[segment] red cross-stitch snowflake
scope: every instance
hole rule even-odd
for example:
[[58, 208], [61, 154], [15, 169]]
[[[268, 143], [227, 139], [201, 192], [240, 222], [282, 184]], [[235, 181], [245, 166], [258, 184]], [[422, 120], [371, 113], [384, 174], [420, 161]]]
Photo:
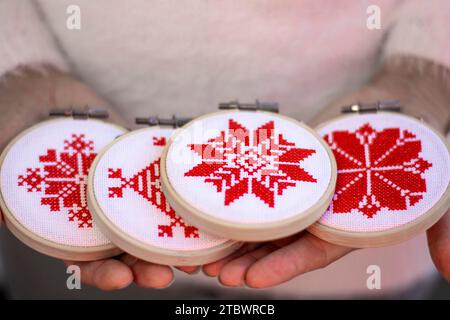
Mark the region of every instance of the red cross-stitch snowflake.
[[413, 206], [422, 199], [426, 189], [426, 183], [423, 173], [433, 165], [419, 156], [422, 149], [421, 141], [413, 134], [408, 131], [397, 128], [389, 128], [377, 131], [370, 124], [366, 123], [353, 132], [345, 131], [335, 131], [324, 136], [333, 151], [337, 162], [338, 176], [335, 195], [332, 204], [332, 213], [347, 213], [357, 209], [370, 219], [383, 208], [391, 210], [405, 210]]
[[153, 137], [153, 145], [156, 146], [165, 146], [166, 144], [166, 138], [164, 137]]
[[231, 118], [228, 124], [228, 130], [222, 131], [218, 137], [210, 139], [204, 144], [190, 144], [189, 148], [202, 157], [202, 162], [186, 172], [184, 176], [197, 177], [205, 177], [204, 182], [213, 184], [219, 192], [225, 191], [224, 205], [229, 205], [246, 194], [252, 194], [271, 207], [275, 207], [275, 195], [281, 195], [286, 188], [295, 186], [298, 181], [310, 182], [315, 183], [316, 179], [300, 166], [300, 162], [316, 152], [315, 150], [298, 148], [295, 144], [288, 141], [280, 134], [275, 134], [274, 121], [269, 121], [252, 132]]
[[88, 170], [95, 157], [93, 141], [86, 140], [83, 134], [78, 135], [73, 134], [70, 139], [64, 141], [63, 151], [58, 153], [57, 149], [48, 149], [46, 154], [39, 157], [39, 161], [43, 166], [35, 168], [27, 168], [25, 174], [18, 177], [18, 185], [26, 187], [28, 192], [37, 192], [43, 195], [41, 199], [41, 204], [49, 206], [51, 211], [61, 211], [62, 207], [68, 210], [69, 221], [76, 221], [79, 228], [92, 228], [92, 218], [88, 209], [86, 197], [86, 187]]
[[198, 238], [199, 236], [198, 229], [193, 226], [186, 225], [180, 216], [179, 217], [168, 203], [161, 189], [160, 174], [160, 159], [157, 159], [130, 178], [123, 178], [122, 169], [109, 169], [109, 173], [108, 177], [112, 179], [120, 179], [120, 187], [109, 187], [109, 198], [123, 198], [123, 189], [130, 188], [136, 192], [151, 204], [157, 207], [162, 212], [170, 218], [170, 223], [167, 225], [158, 225], [158, 236], [163, 237], [173, 237], [173, 228], [178, 227], [183, 228], [185, 238]]

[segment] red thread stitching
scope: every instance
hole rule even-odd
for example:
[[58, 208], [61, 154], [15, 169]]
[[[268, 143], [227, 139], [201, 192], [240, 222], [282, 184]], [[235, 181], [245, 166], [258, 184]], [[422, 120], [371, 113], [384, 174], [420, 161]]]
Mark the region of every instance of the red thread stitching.
[[166, 144], [166, 138], [164, 137], [153, 137], [153, 145], [156, 146], [165, 146]]
[[368, 218], [372, 218], [383, 208], [391, 210], [405, 210], [417, 204], [423, 197], [426, 191], [426, 181], [424, 177], [424, 172], [433, 165], [419, 156], [422, 149], [421, 141], [411, 132], [397, 128], [388, 128], [377, 132], [368, 122], [353, 132], [347, 131], [335, 131], [324, 136], [334, 153], [337, 162], [338, 176], [336, 190], [331, 208], [333, 213], [348, 213], [355, 209], [359, 211]]
[[79, 228], [92, 228], [92, 218], [88, 209], [86, 197], [87, 176], [89, 168], [96, 155], [93, 151], [94, 149], [93, 141], [86, 140], [83, 134], [78, 135], [72, 134], [70, 139], [64, 141], [63, 152], [58, 153], [56, 149], [48, 149], [46, 154], [39, 157], [39, 163], [43, 164], [43, 167], [31, 168], [27, 168], [25, 175], [18, 175], [18, 186], [25, 186], [28, 192], [37, 192], [42, 194], [41, 200], [41, 204], [49, 206], [50, 210], [57, 212], [64, 208], [68, 209], [69, 221], [77, 221]]
[[173, 237], [173, 228], [179, 227], [184, 229], [184, 234], [185, 238], [199, 238], [199, 233], [196, 227], [185, 224], [182, 218], [177, 215], [167, 201], [161, 189], [160, 176], [160, 159], [157, 159], [141, 170], [130, 178], [123, 177], [122, 170], [121, 168], [116, 169], [108, 168], [108, 177], [111, 179], [119, 179], [121, 183], [119, 187], [109, 187], [109, 198], [123, 198], [123, 192], [125, 189], [129, 189], [133, 190], [150, 203], [158, 208], [163, 213], [170, 218], [170, 223], [167, 225], [158, 225], [158, 237]]
[[286, 188], [295, 186], [298, 181], [317, 183], [316, 179], [300, 166], [300, 162], [315, 153], [315, 150], [298, 148], [292, 143], [285, 139], [282, 134], [275, 134], [274, 121], [269, 121], [252, 132], [234, 120], [230, 118], [228, 128], [215, 138], [210, 139], [204, 144], [192, 144], [188, 147], [203, 158], [201, 162], [183, 175], [190, 177], [204, 177], [204, 182], [212, 184], [216, 187], [217, 192], [225, 192], [224, 205], [229, 205], [246, 194], [253, 194], [273, 209], [275, 205], [275, 195], [281, 196]]

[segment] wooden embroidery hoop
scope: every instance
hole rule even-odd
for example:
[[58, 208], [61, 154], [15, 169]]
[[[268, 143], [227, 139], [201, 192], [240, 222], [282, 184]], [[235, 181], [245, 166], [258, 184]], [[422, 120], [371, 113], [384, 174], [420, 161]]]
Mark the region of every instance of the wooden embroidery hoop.
[[333, 196], [337, 177], [336, 162], [333, 154], [331, 150], [322, 138], [312, 129], [300, 122], [292, 118], [271, 112], [263, 111], [251, 111], [269, 115], [276, 118], [289, 121], [299, 126], [314, 136], [324, 148], [330, 160], [331, 173], [330, 177], [330, 181], [325, 192], [318, 202], [308, 209], [289, 218], [274, 222], [262, 223], [240, 223], [229, 221], [216, 217], [210, 215], [195, 208], [177, 194], [168, 177], [166, 164], [167, 156], [170, 147], [174, 140], [187, 128], [195, 122], [212, 116], [233, 113], [238, 110], [213, 112], [212, 113], [196, 118], [179, 129], [172, 135], [163, 151], [161, 159], [161, 180], [162, 188], [168, 201], [177, 212], [183, 212], [185, 220], [212, 234], [229, 238], [241, 241], [254, 242], [267, 241], [286, 237], [301, 231], [305, 229], [319, 219], [330, 203]]
[[[15, 237], [34, 250], [46, 255], [56, 258], [73, 261], [92, 261], [106, 258], [118, 255], [123, 252], [112, 243], [104, 245], [88, 247], [74, 246], [62, 244], [46, 239], [36, 234], [21, 224], [7, 206], [0, 189], [0, 205], [5, 221], [7, 227]], [[59, 119], [52, 119], [41, 122], [23, 131], [12, 139], [0, 155], [0, 172], [2, 169], [3, 163], [6, 156], [9, 152], [13, 145], [29, 133], [37, 129], [52, 123], [62, 122], [70, 119], [61, 118]], [[117, 125], [108, 123], [109, 125], [114, 126], [123, 131], [126, 130]], [[92, 119], [87, 120], [105, 123], [104, 121]]]
[[[354, 232], [341, 230], [324, 225], [318, 222], [310, 226], [307, 230], [316, 236], [328, 242], [343, 246], [355, 248], [363, 248], [380, 247], [398, 244], [411, 238], [426, 230], [436, 223], [447, 211], [450, 205], [450, 183], [441, 198], [430, 210], [414, 220], [399, 227], [383, 231], [367, 232]], [[443, 143], [447, 148], [450, 154], [450, 148], [449, 144], [443, 136], [436, 130], [422, 121], [410, 116], [391, 111], [377, 111], [382, 114], [394, 114], [397, 116], [402, 116], [414, 121], [432, 131]], [[323, 123], [316, 127], [317, 131], [334, 122], [351, 117], [358, 116], [358, 114], [352, 114], [350, 115], [343, 115]]]
[[229, 240], [217, 246], [205, 249], [188, 251], [186, 250], [174, 250], [166, 249], [148, 244], [133, 237], [116, 226], [101, 209], [99, 205], [93, 188], [96, 169], [102, 157], [115, 144], [144, 131], [150, 131], [160, 129], [159, 125], [154, 127], [144, 128], [129, 132], [118, 138], [105, 147], [97, 156], [93, 162], [88, 177], [88, 206], [96, 224], [105, 235], [109, 239], [120, 248], [136, 257], [146, 261], [161, 264], [179, 266], [192, 266], [201, 265], [218, 260], [227, 256], [241, 247], [243, 243]]

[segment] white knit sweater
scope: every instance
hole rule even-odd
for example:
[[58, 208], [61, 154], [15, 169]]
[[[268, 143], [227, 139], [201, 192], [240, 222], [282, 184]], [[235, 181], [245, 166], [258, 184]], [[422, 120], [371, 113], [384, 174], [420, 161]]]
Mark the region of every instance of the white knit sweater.
[[[134, 117], [158, 113], [164, 115], [177, 114], [195, 116], [215, 109], [217, 102], [237, 98], [241, 100], [266, 99], [280, 102], [282, 112], [306, 120], [312, 118], [326, 103], [362, 85], [373, 73], [379, 63], [384, 57], [399, 54], [418, 55], [450, 66], [450, 2], [445, 0], [375, 1], [323, 1], [289, 0], [285, 1], [255, 0], [246, 1], [166, 0], [40, 0], [35, 3], [29, 0], [0, 0], [0, 76], [20, 65], [37, 65], [47, 63], [75, 73], [119, 108], [130, 121]], [[327, 268], [301, 277], [271, 291], [282, 295], [371, 293], [366, 288], [366, 268], [370, 263], [382, 266], [384, 289], [388, 291], [404, 287], [432, 272], [433, 268], [426, 247], [426, 239], [422, 236], [396, 247], [357, 251]], [[381, 30], [369, 30], [366, 25], [368, 4], [377, 4], [381, 9]], [[81, 30], [70, 30], [66, 27], [67, 7], [74, 4], [81, 8]], [[202, 277], [187, 278], [183, 281], [207, 281]]]

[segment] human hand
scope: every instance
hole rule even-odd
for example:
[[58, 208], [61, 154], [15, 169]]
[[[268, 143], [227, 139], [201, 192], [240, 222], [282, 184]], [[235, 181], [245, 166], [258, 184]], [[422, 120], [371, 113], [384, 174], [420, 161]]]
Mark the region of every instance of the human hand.
[[145, 288], [153, 288], [160, 289], [168, 287], [173, 282], [174, 276], [171, 267], [151, 263], [140, 260], [128, 254], [125, 254], [116, 259], [112, 258], [89, 262], [77, 262], [65, 261], [65, 265], [76, 265], [80, 267], [81, 273], [81, 281], [85, 284], [107, 291], [121, 289], [126, 287], [134, 282], [139, 286]]
[[[236, 253], [222, 260], [203, 266], [203, 270], [207, 275], [217, 277], [222, 284], [233, 287], [245, 285], [257, 288], [271, 287], [282, 283], [304, 273], [325, 267], [352, 251], [352, 249], [330, 244], [305, 231], [289, 238], [257, 245], [253, 244], [246, 246]], [[449, 120], [448, 100], [450, 102], [450, 91], [447, 81], [443, 79], [450, 77], [449, 71], [430, 62], [416, 58], [397, 57], [385, 64], [371, 82], [367, 86], [348, 96], [336, 101], [324, 110], [312, 121], [311, 126], [314, 127], [323, 122], [340, 115], [341, 106], [360, 101], [372, 102], [379, 100], [401, 100], [404, 113], [422, 118], [432, 126], [442, 132]], [[450, 282], [450, 213], [447, 213], [438, 223], [428, 230], [429, 249], [435, 265], [445, 278]]]
[[[111, 121], [117, 124], [127, 126], [108, 103], [85, 85], [70, 75], [59, 72], [51, 68], [47, 68], [42, 73], [28, 69], [19, 70], [3, 77], [0, 83], [0, 109], [2, 113], [0, 124], [3, 129], [0, 138], [0, 150], [4, 148], [11, 139], [25, 129], [41, 121], [45, 120], [51, 107], [63, 108], [71, 106], [80, 107], [87, 105], [105, 108], [109, 111]], [[117, 258], [107, 259], [91, 262], [74, 262], [66, 261], [65, 264], [74, 264], [80, 266], [81, 272], [81, 281], [86, 284], [91, 285], [103, 290], [110, 290], [123, 288], [129, 285], [133, 281], [140, 286], [148, 288], [165, 288], [173, 281], [173, 273], [171, 268], [138, 260], [127, 253]]]
[[203, 272], [209, 276], [217, 277], [224, 286], [234, 287], [246, 286], [254, 288], [265, 288], [277, 285], [287, 281], [297, 276], [326, 266], [352, 251], [353, 249], [331, 244], [322, 240], [307, 232], [302, 232], [298, 234], [281, 240], [258, 244], [253, 243], [247, 244], [235, 253], [225, 258], [213, 263], [203, 266]]
[[431, 256], [433, 261], [435, 265], [438, 270], [446, 280], [450, 283], [450, 210], [441, 218], [442, 219], [427, 231], [428, 243]]

